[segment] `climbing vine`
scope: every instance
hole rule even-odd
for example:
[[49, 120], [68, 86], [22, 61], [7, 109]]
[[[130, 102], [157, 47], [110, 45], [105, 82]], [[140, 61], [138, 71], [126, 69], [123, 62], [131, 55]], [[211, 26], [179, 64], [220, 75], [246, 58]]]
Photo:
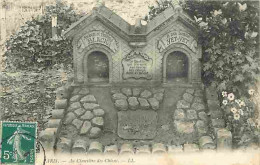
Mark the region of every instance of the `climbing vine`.
[[[203, 48], [203, 56], [202, 61], [203, 67], [203, 79], [205, 84], [211, 84], [216, 85], [219, 91], [227, 90], [226, 91], [234, 92], [238, 95], [249, 96], [247, 92], [249, 89], [256, 88], [255, 84], [259, 79], [260, 66], [259, 55], [259, 39], [258, 35], [259, 23], [259, 3], [256, 1], [244, 1], [238, 2], [226, 1], [228, 2], [220, 1], [194, 1], [188, 0], [178, 2], [182, 7], [196, 22], [199, 28], [199, 41]], [[150, 21], [157, 15], [169, 7], [176, 5], [170, 1], [159, 0], [155, 6], [149, 6], [150, 11], [145, 18], [146, 21]]]

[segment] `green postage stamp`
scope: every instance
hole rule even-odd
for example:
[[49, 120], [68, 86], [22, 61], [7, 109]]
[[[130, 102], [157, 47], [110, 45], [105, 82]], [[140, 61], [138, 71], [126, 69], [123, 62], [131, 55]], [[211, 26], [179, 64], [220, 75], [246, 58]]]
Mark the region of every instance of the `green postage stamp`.
[[35, 152], [36, 148], [37, 124], [36, 122], [12, 122], [5, 121], [1, 122], [0, 130], [1, 144], [1, 162], [0, 164], [13, 165], [19, 164], [26, 165], [34, 165], [36, 156]]

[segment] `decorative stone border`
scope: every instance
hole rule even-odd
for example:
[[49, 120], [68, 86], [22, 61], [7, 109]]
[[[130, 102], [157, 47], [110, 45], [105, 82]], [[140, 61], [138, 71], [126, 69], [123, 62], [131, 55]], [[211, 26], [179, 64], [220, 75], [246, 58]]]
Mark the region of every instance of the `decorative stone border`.
[[[212, 141], [205, 140], [201, 140], [204, 142], [198, 145], [193, 143], [194, 144], [185, 144], [177, 146], [173, 145], [166, 145], [161, 143], [157, 143], [150, 145], [146, 145], [134, 146], [133, 144], [129, 143], [124, 143], [121, 145], [117, 145], [113, 144], [113, 145], [104, 146], [100, 143], [96, 141], [91, 142], [89, 146], [87, 146], [85, 141], [80, 139], [75, 141], [75, 142], [72, 146], [71, 140], [69, 139], [62, 138], [58, 143], [57, 147], [57, 151], [60, 153], [69, 153], [73, 154], [77, 153], [92, 154], [97, 154], [118, 155], [135, 155], [133, 154], [139, 155], [160, 154], [173, 154], [185, 152], [194, 152], [207, 151], [209, 150], [204, 147], [212, 144]], [[205, 135], [205, 139], [210, 139], [210, 137], [206, 136]]]
[[231, 150], [232, 148], [232, 133], [225, 128], [226, 124], [225, 125], [225, 121], [223, 118], [223, 114], [224, 114], [220, 106], [220, 104], [218, 98], [217, 90], [213, 87], [212, 86], [205, 89], [206, 96], [208, 109], [209, 111], [209, 115], [211, 120], [211, 124], [213, 131], [214, 136], [216, 137], [214, 140], [217, 146], [217, 150]]
[[69, 78], [67, 82], [64, 86], [57, 89], [56, 92], [55, 109], [53, 109], [51, 114], [52, 114], [51, 118], [47, 123], [47, 128], [44, 130], [39, 134], [39, 138], [43, 144], [46, 148], [44, 149], [53, 149], [53, 148], [56, 144], [57, 140], [61, 130], [63, 119], [64, 121], [64, 116], [68, 106], [68, 98], [69, 98], [72, 91], [73, 91], [72, 78]]
[[75, 88], [70, 99], [68, 108], [67, 113], [65, 116], [64, 124], [64, 128], [65, 130], [67, 126], [71, 126], [78, 130], [78, 134], [81, 135], [87, 136], [91, 138], [95, 138], [99, 137], [102, 131], [104, 123], [104, 119], [105, 111], [101, 108], [96, 99], [94, 95], [91, 94], [88, 88], [82, 87], [84, 88]]
[[160, 105], [160, 104], [163, 100], [164, 96], [164, 90], [163, 88], [150, 90], [141, 88], [113, 88], [115, 89], [111, 89], [112, 98], [114, 102], [114, 106], [119, 110], [123, 111], [130, 110], [135, 110], [139, 109], [148, 110], [153, 110], [155, 111], [159, 109]]

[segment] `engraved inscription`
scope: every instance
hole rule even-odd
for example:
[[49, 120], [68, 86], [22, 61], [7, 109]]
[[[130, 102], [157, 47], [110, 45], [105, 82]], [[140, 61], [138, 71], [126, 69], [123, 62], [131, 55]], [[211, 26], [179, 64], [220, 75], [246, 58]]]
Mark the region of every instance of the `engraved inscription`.
[[152, 66], [153, 62], [151, 58], [149, 58], [146, 54], [139, 52], [132, 51], [127, 57], [122, 60], [123, 70], [123, 79], [127, 79], [132, 78], [138, 79], [143, 78], [148, 79], [152, 79]]
[[92, 44], [101, 44], [106, 46], [112, 50], [114, 52], [116, 52], [118, 49], [118, 44], [114, 37], [112, 36], [107, 32], [98, 30], [95, 30], [85, 34], [84, 36], [80, 38], [77, 44], [78, 51], [81, 52], [87, 47]]
[[172, 31], [163, 36], [158, 42], [157, 47], [159, 51], [160, 52], [161, 52], [167, 48], [169, 46], [175, 43], [181, 43], [187, 46], [194, 52], [198, 51], [197, 50], [197, 41], [189, 34], [185, 32], [179, 31], [173, 30], [175, 31]]

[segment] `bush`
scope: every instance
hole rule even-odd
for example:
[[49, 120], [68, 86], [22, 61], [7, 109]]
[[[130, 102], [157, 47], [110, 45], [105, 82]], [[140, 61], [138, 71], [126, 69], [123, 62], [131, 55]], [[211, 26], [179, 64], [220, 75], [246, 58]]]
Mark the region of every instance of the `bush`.
[[[258, 20], [259, 12], [259, 4], [257, 1], [253, 2], [253, 1], [241, 3], [235, 2], [211, 1], [193, 1], [190, 0], [186, 1], [180, 1], [180, 4], [183, 8], [197, 23], [200, 30], [199, 33], [199, 41], [202, 45], [203, 49], [203, 56], [202, 61], [203, 67], [203, 80], [206, 85], [212, 84], [216, 85], [220, 92], [225, 90], [226, 91], [233, 92], [240, 96], [248, 96], [248, 89], [256, 88], [255, 85], [257, 81], [259, 81], [260, 64], [259, 57], [259, 39], [258, 35], [259, 25], [259, 18]], [[149, 6], [150, 10], [145, 19], [149, 21], [167, 8], [171, 6], [170, 1], [158, 1], [156, 6]]]
[[[26, 22], [25, 25], [21, 26], [19, 30], [14, 34], [10, 38], [6, 43], [7, 50], [5, 54], [6, 58], [7, 69], [10, 68], [14, 69], [29, 70], [41, 68], [51, 67], [55, 64], [63, 63], [67, 65], [72, 63], [72, 46], [70, 41], [65, 38], [59, 36], [62, 30], [66, 29], [74, 22], [78, 20], [81, 16], [74, 11], [71, 6], [66, 6], [62, 1], [57, 1], [55, 5], [46, 6], [45, 10], [44, 15], [35, 17], [31, 20]], [[54, 14], [58, 15], [57, 16], [57, 25], [58, 37], [52, 38], [51, 16]]]

